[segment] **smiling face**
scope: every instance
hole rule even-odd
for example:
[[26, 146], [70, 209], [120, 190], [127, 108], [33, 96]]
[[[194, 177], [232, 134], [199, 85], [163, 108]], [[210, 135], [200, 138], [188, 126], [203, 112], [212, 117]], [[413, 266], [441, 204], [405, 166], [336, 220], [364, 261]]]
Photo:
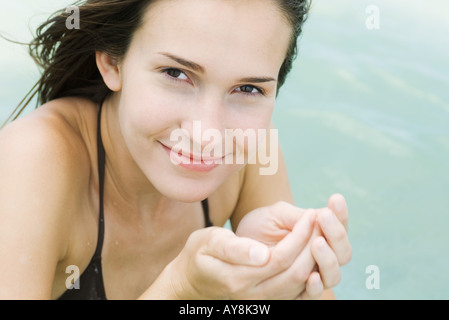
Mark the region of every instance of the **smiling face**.
[[[243, 167], [243, 164], [224, 164], [209, 167], [200, 161], [198, 165], [177, 165], [170, 158], [170, 149], [181, 142], [189, 145], [191, 152], [185, 157], [195, 159], [207, 145], [215, 144], [226, 145], [226, 131], [233, 129], [249, 130], [266, 129], [270, 126], [276, 95], [278, 73], [285, 58], [292, 30], [273, 0], [207, 0], [160, 0], [150, 5], [141, 28], [136, 32], [127, 54], [119, 65], [117, 79], [121, 87], [117, 90], [118, 101], [118, 120], [126, 146], [135, 162], [155, 188], [167, 197], [186, 202], [193, 202], [205, 198], [218, 188], [228, 177]], [[212, 129], [221, 133], [222, 141], [204, 140], [204, 135], [197, 135], [194, 123], [200, 124], [202, 132]], [[186, 138], [175, 141], [170, 138], [176, 130], [184, 132]], [[219, 154], [208, 154], [213, 160], [225, 156], [225, 150]], [[247, 151], [243, 145], [237, 147]]]

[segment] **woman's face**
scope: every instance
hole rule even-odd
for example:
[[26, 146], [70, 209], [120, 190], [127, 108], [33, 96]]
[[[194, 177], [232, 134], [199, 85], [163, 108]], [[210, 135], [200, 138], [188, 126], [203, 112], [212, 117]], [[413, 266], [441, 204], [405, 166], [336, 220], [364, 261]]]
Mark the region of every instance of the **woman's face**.
[[[256, 135], [259, 129], [269, 129], [276, 94], [278, 73], [286, 55], [291, 33], [291, 29], [273, 0], [165, 0], [152, 3], [146, 12], [144, 25], [136, 32], [128, 52], [119, 66], [121, 82], [120, 102], [118, 107], [119, 122], [126, 145], [136, 163], [155, 188], [167, 197], [186, 202], [198, 201], [207, 197], [234, 173], [244, 166], [234, 155], [238, 150], [247, 154], [249, 142], [245, 144], [239, 139], [232, 138], [231, 133], [253, 131]], [[178, 156], [178, 149], [169, 150], [176, 147], [182, 147], [184, 157]]]

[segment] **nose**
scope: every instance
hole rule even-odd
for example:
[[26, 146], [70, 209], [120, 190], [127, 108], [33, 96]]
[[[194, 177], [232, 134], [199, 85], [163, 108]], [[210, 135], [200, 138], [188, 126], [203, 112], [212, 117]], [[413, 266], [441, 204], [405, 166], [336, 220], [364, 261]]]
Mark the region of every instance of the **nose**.
[[192, 149], [195, 152], [202, 152], [206, 146], [210, 148], [216, 145], [224, 145], [224, 137], [226, 126], [226, 105], [223, 97], [217, 94], [202, 94], [192, 106], [182, 122], [181, 127], [186, 133], [190, 134]]

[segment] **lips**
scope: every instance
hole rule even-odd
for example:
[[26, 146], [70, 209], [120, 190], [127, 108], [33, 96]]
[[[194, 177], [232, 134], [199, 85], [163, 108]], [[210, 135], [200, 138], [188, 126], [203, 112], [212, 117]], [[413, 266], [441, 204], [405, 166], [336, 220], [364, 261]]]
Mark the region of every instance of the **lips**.
[[212, 170], [218, 166], [218, 165], [223, 163], [224, 157], [205, 157], [201, 155], [193, 154], [183, 154], [182, 150], [177, 151], [172, 147], [167, 146], [163, 143], [159, 142], [174, 164], [184, 168], [192, 171], [203, 172], [208, 172]]

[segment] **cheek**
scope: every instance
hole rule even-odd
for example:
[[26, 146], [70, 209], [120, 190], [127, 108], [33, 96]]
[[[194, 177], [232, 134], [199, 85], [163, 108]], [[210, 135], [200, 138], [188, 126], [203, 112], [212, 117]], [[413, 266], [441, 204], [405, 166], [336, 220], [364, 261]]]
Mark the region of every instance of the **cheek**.
[[242, 159], [245, 159], [245, 162], [255, 155], [260, 146], [265, 142], [267, 134], [269, 133], [274, 105], [274, 101], [265, 101], [264, 103], [245, 110], [245, 112], [240, 111], [235, 113], [232, 121], [233, 126], [226, 131], [226, 147], [230, 150], [232, 144], [234, 151], [234, 157], [237, 157], [237, 163], [241, 163]]
[[260, 129], [265, 129], [270, 126], [275, 103], [275, 97], [271, 98], [265, 98], [251, 103], [245, 104], [237, 104], [230, 103], [229, 112], [229, 116], [228, 120], [230, 125], [229, 128], [236, 128], [245, 130], [247, 129], [251, 129], [255, 130]]
[[245, 130], [249, 129], [253, 130], [264, 129], [268, 128], [271, 124], [274, 107], [275, 102], [274, 99], [266, 99], [265, 101], [261, 101], [254, 105], [244, 106], [240, 106], [232, 107], [230, 113], [231, 117], [229, 119], [230, 128], [242, 129]]
[[169, 94], [158, 85], [158, 79], [141, 64], [141, 57], [130, 54], [129, 59], [125, 61], [122, 70], [122, 89], [120, 93], [120, 104], [119, 108], [121, 124], [123, 128], [127, 128], [127, 132], [141, 135], [150, 136], [164, 130], [178, 120], [179, 115], [177, 102], [172, 95]]
[[151, 86], [140, 87], [137, 85], [128, 90], [125, 86], [122, 91], [122, 96], [119, 109], [121, 122], [122, 126], [135, 134], [147, 136], [148, 137], [165, 131], [174, 125], [178, 120], [179, 112], [176, 112], [177, 108], [176, 102], [171, 99], [169, 95], [163, 93]]

